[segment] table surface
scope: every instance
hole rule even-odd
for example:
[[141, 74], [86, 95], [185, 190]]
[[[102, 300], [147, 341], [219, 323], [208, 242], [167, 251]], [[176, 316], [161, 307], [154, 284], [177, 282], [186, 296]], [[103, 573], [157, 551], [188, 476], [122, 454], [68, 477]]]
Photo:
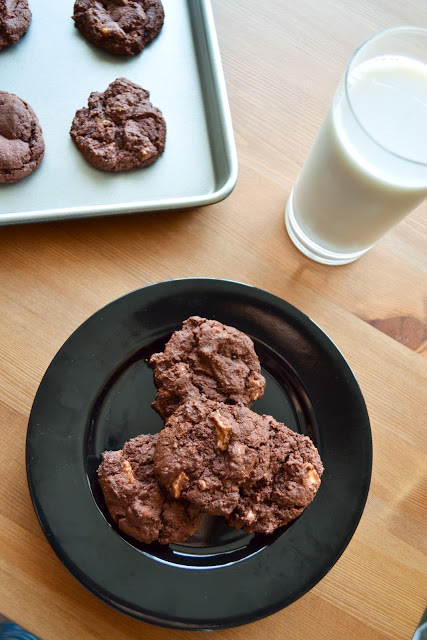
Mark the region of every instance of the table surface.
[[426, 542], [426, 468], [427, 296], [427, 202], [422, 205], [357, 262], [343, 267], [328, 267], [311, 262], [295, 249], [286, 234], [283, 217], [286, 200], [352, 51], [364, 39], [383, 28], [403, 24], [427, 26], [427, 3], [417, 0], [394, 4], [384, 0], [268, 0], [213, 0], [213, 5], [232, 113], [239, 159], [239, 178], [234, 192], [225, 200], [211, 207], [192, 210], [1, 228], [0, 235], [0, 352], [0, 612], [47, 640], [110, 638], [117, 640], [143, 637], [151, 640], [202, 637], [199, 633], [167, 630], [142, 623], [113, 610], [84, 589], [60, 563], [42, 533], [30, 502], [25, 473], [25, 438], [30, 406], [45, 369], [68, 335], [92, 313], [115, 298], [144, 285], [172, 278], [202, 276], [237, 280], [264, 288], [300, 308], [325, 330], [346, 357], [362, 388], [372, 423], [374, 460], [371, 490], [360, 525], [342, 557], [322, 581], [297, 602], [270, 617], [244, 627], [213, 632], [214, 639], [273, 638], [411, 639], [426, 604], [427, 586]]

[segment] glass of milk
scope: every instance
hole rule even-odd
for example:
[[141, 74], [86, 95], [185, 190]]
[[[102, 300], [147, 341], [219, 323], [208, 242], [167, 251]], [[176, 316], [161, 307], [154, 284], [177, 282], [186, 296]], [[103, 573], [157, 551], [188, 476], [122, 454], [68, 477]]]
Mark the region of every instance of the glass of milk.
[[356, 260], [375, 244], [387, 230], [396, 224], [427, 197], [427, 29], [411, 27], [399, 27], [384, 31], [370, 38], [355, 51], [287, 203], [285, 219], [288, 233], [294, 243], [304, 254], [321, 263], [334, 265], [345, 264]]

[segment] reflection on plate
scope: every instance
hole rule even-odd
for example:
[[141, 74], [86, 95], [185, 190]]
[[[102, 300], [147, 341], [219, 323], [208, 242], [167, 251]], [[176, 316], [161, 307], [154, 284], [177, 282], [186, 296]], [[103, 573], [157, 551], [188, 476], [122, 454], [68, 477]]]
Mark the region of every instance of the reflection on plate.
[[[37, 392], [29, 422], [27, 438], [27, 472], [32, 501], [44, 532], [61, 561], [82, 584], [114, 608], [148, 622], [183, 629], [213, 629], [245, 624], [275, 612], [299, 598], [326, 574], [347, 546], [360, 519], [369, 489], [372, 461], [370, 425], [363, 397], [347, 362], [323, 331], [301, 312], [284, 301], [264, 291], [239, 283], [210, 279], [187, 279], [159, 283], [130, 293], [97, 312], [72, 334], [52, 361]], [[232, 325], [253, 338], [267, 383], [265, 395], [253, 405], [253, 411], [270, 414], [291, 428], [310, 436], [319, 450], [326, 470], [316, 499], [297, 520], [271, 535], [251, 535], [229, 528], [223, 519], [205, 516], [199, 531], [185, 543], [167, 546], [141, 544], [121, 534], [109, 517], [95, 474], [103, 450], [121, 448], [124, 442], [141, 433], [154, 433], [161, 429], [164, 423], [151, 407], [156, 391], [147, 359], [155, 352], [161, 350], [173, 331], [190, 315], [199, 315]]]

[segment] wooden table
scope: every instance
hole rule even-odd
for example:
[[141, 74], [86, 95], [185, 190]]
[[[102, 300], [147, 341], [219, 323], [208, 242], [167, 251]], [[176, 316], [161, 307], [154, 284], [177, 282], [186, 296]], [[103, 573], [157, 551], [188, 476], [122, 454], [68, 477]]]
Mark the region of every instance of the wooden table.
[[302, 639], [410, 639], [427, 603], [426, 526], [426, 463], [427, 315], [427, 202], [421, 206], [357, 263], [342, 267], [326, 267], [310, 261], [297, 251], [287, 236], [283, 220], [285, 203], [352, 50], [366, 37], [386, 27], [402, 24], [427, 25], [427, 4], [418, 0], [394, 3], [365, 0], [214, 0], [213, 4], [234, 123], [239, 159], [239, 180], [233, 193], [225, 201], [205, 209], [3, 228], [0, 232], [0, 349], [0, 611], [45, 640], [112, 638], [118, 640], [143, 637], [152, 640], [203, 637], [197, 633], [166, 630], [135, 621], [113, 610], [86, 591], [59, 562], [40, 529], [29, 498], [24, 465], [26, 427], [32, 400], [46, 367], [69, 334], [92, 313], [115, 298], [147, 284], [171, 278], [201, 276], [232, 279], [256, 285], [287, 300], [315, 320], [337, 344], [352, 367], [364, 393], [372, 423], [374, 462], [371, 490], [362, 520], [347, 550], [327, 576], [300, 600], [273, 616], [248, 626], [212, 633], [215, 639], [289, 638]]

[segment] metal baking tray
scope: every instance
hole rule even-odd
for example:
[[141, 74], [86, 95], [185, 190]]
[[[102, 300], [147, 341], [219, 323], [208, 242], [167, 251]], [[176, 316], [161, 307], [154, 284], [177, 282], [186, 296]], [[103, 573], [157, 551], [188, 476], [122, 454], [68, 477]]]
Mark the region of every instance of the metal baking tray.
[[[230, 113], [210, 0], [163, 0], [165, 21], [159, 36], [139, 55], [133, 58], [115, 56], [93, 46], [80, 35], [71, 19], [73, 0], [37, 1], [30, 3], [33, 15], [28, 33], [14, 46], [0, 52], [0, 89], [16, 94], [32, 106], [42, 126], [46, 147], [45, 156], [40, 167], [28, 177], [14, 184], [0, 186], [0, 224], [6, 224], [184, 208], [211, 204], [228, 196], [234, 187], [237, 177], [237, 158]], [[86, 105], [91, 91], [104, 91], [116, 77], [126, 77], [150, 91], [151, 102], [162, 110], [167, 124], [166, 151], [155, 164], [147, 168], [115, 173], [99, 171], [86, 162], [70, 138], [69, 131], [76, 110]]]

